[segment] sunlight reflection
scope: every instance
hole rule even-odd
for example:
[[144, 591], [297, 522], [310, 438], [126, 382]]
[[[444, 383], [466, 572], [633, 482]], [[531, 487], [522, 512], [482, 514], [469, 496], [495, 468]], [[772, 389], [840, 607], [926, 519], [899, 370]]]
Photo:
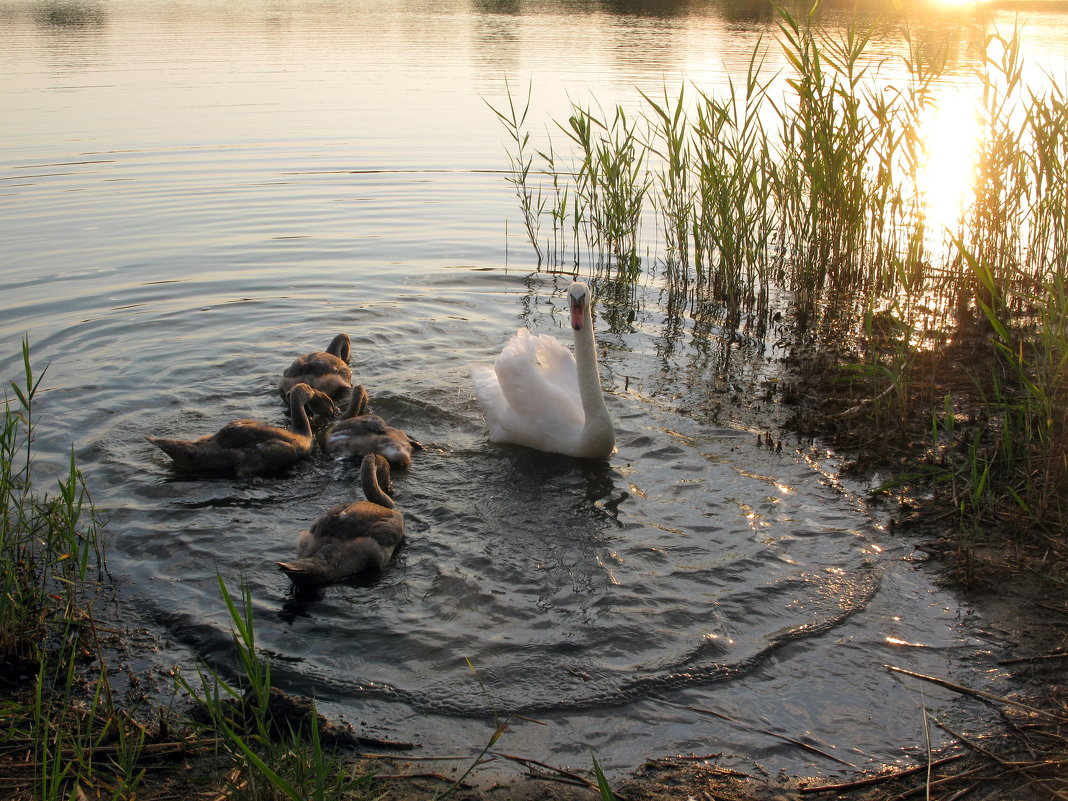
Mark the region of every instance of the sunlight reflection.
[[900, 638], [892, 636], [886, 636], [885, 641], [888, 645], [905, 646], [915, 648], [924, 648], [928, 647], [925, 643], [913, 642]]
[[920, 126], [919, 134], [927, 157], [919, 168], [918, 185], [924, 196], [928, 229], [935, 240], [939, 240], [946, 228], [955, 229], [972, 195], [972, 183], [980, 132], [975, 98], [967, 88], [949, 86], [946, 93], [937, 98]]
[[956, 9], [968, 6], [975, 6], [984, 5], [990, 0], [931, 0], [932, 5], [947, 8], [952, 8]]

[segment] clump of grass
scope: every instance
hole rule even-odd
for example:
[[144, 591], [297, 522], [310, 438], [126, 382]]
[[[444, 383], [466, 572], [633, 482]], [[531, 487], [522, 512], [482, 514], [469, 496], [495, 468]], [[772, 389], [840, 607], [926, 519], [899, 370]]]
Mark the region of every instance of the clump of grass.
[[276, 799], [327, 801], [331, 799], [370, 797], [372, 775], [358, 772], [337, 753], [329, 749], [322, 739], [323, 722], [312, 703], [306, 714], [279, 714], [276, 699], [280, 697], [273, 688], [269, 661], [261, 656], [256, 646], [251, 593], [247, 583], [242, 579], [240, 603], [234, 598], [220, 575], [217, 581], [233, 627], [232, 637], [240, 668], [237, 684], [226, 681], [218, 671], [202, 663], [197, 666], [195, 682], [187, 679], [179, 672], [176, 679], [206, 717], [208, 727], [220, 736], [235, 765], [228, 778], [233, 796], [265, 801]]
[[38, 663], [46, 653], [47, 645], [65, 642], [78, 635], [91, 600], [87, 581], [93, 569], [102, 570], [103, 559], [99, 525], [72, 451], [67, 476], [59, 481], [57, 493], [40, 493], [34, 481], [33, 439], [35, 434], [34, 405], [45, 371], [35, 376], [31, 364], [28, 340], [22, 342], [23, 379], [9, 383], [13, 396], [5, 395], [3, 428], [0, 432], [0, 502], [4, 506], [0, 521], [0, 662], [13, 666]]
[[699, 298], [723, 303], [728, 319], [736, 319], [742, 309], [755, 310], [760, 317], [766, 314], [770, 284], [771, 255], [768, 247], [774, 232], [770, 208], [772, 184], [767, 137], [757, 115], [767, 88], [761, 81], [759, 51], [754, 51], [742, 95], [738, 93], [732, 80], [728, 85], [728, 96], [722, 100], [702, 92], [692, 137], [697, 157], [695, 165], [698, 190], [693, 228], [694, 266]]
[[111, 798], [134, 797], [145, 774], [142, 759], [146, 729], [120, 709], [113, 694], [92, 608], [105, 565], [100, 524], [72, 452], [66, 477], [59, 479], [57, 492], [41, 492], [34, 476], [35, 403], [45, 371], [34, 375], [28, 341], [22, 341], [22, 380], [9, 382], [12, 395], [5, 396], [4, 423], [0, 435], [0, 659], [5, 676], [31, 675], [32, 693], [13, 692], [3, 710], [5, 757], [0, 771], [15, 778], [25, 776], [35, 799], [68, 799], [88, 787], [107, 787]]
[[529, 147], [530, 133], [525, 126], [530, 107], [530, 85], [526, 100], [520, 109], [506, 83], [507, 109], [498, 109], [491, 104], [487, 104], [504, 126], [515, 148], [509, 152], [510, 169], [507, 179], [513, 186], [519, 203], [527, 236], [537, 255], [538, 265], [542, 263], [544, 254], [540, 240], [540, 219], [547, 205], [540, 187], [533, 186], [530, 180], [533, 157]]
[[968, 450], [969, 492], [963, 511], [977, 521], [994, 522], [1008, 507], [1027, 519], [1041, 524], [1042, 533], [1063, 533], [1064, 522], [1068, 517], [1063, 490], [1068, 484], [1068, 335], [1068, 285], [1063, 275], [1056, 275], [1037, 286], [1029, 304], [1034, 311], [1027, 331], [1009, 325], [1007, 303], [994, 269], [959, 242], [961, 253], [982, 292], [977, 301], [992, 332], [991, 338], [998, 352], [997, 371], [991, 375], [983, 408], [983, 434], [974, 436]]
[[666, 263], [669, 276], [685, 282], [687, 276], [684, 268], [689, 262], [689, 241], [694, 212], [694, 202], [691, 184], [692, 178], [691, 151], [688, 133], [689, 124], [685, 112], [684, 91], [680, 90], [672, 103], [665, 88], [662, 101], [657, 101], [642, 92], [643, 97], [653, 112], [652, 140], [649, 146], [661, 165], [655, 172], [653, 181], [661, 190], [653, 197], [660, 215], [666, 251]]
[[638, 249], [643, 206], [650, 181], [645, 169], [646, 151], [637, 121], [628, 115], [622, 105], [616, 107], [610, 121], [596, 115], [589, 109], [573, 104], [567, 127], [561, 126], [577, 147], [579, 163], [575, 173], [575, 196], [582, 213], [575, 218], [584, 225], [587, 248], [596, 254], [598, 265], [609, 267], [617, 279], [632, 281], [640, 273], [641, 265]]

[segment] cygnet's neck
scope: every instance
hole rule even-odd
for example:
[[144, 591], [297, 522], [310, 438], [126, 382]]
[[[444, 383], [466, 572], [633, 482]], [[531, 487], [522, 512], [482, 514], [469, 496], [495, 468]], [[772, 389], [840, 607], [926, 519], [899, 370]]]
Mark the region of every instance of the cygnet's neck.
[[290, 396], [290, 408], [292, 421], [291, 428], [292, 431], [302, 437], [312, 437], [312, 428], [310, 418], [307, 412], [306, 405], [310, 398], [302, 392], [291, 391]]
[[357, 385], [352, 388], [352, 392], [349, 403], [341, 419], [347, 419], [363, 415], [366, 411], [368, 403], [368, 394], [362, 385]]
[[369, 454], [363, 461], [361, 465], [361, 483], [364, 494], [368, 501], [390, 509], [396, 509], [395, 501], [384, 491], [379, 482], [380, 473], [388, 487], [389, 481], [389, 466], [385, 459], [374, 454]]

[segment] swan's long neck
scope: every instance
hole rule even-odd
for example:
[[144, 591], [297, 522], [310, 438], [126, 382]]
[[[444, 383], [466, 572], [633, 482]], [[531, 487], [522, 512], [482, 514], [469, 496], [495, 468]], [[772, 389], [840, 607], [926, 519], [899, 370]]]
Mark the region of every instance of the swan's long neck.
[[363, 459], [361, 466], [361, 483], [367, 501], [392, 509], [396, 508], [395, 502], [384, 490], [380, 484], [381, 480], [387, 487], [390, 483], [389, 464], [385, 458], [377, 454], [370, 454]]
[[291, 428], [292, 431], [302, 437], [310, 438], [312, 434], [311, 420], [307, 412], [306, 405], [310, 398], [305, 392], [294, 389], [290, 393], [290, 408], [292, 421]]
[[581, 328], [574, 331], [574, 340], [579, 391], [585, 418], [582, 438], [587, 442], [609, 440], [609, 450], [614, 442], [614, 437], [611, 420], [605, 402], [599, 374], [594, 332], [591, 312], [588, 302], [583, 310], [583, 322]]

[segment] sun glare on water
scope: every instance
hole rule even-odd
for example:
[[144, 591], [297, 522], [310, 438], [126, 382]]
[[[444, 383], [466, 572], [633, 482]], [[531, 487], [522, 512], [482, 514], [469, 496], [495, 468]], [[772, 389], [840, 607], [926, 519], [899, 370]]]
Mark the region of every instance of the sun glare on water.
[[971, 6], [978, 6], [983, 5], [989, 0], [930, 0], [932, 6], [944, 8], [963, 8]]
[[964, 88], [947, 87], [947, 91], [937, 98], [921, 124], [919, 133], [926, 157], [920, 167], [918, 181], [925, 200], [925, 211], [929, 230], [936, 235], [948, 228], [954, 229], [972, 195], [975, 165], [979, 142], [980, 131], [974, 96]]

